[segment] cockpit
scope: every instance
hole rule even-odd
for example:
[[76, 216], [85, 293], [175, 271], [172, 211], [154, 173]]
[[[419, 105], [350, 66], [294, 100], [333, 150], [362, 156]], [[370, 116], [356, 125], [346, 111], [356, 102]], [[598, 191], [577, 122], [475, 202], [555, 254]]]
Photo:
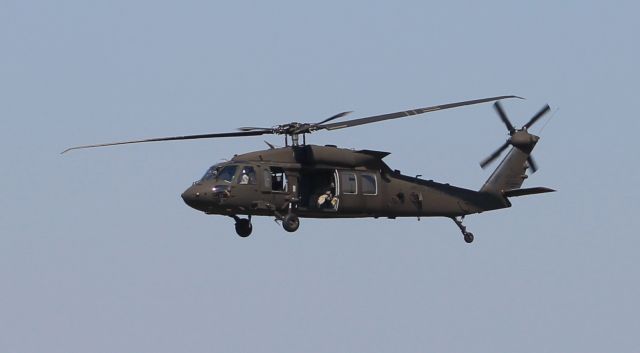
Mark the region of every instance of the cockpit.
[[187, 204], [194, 208], [208, 212], [214, 212], [217, 207], [223, 207], [225, 212], [236, 207], [246, 208], [252, 202], [266, 198], [271, 202], [276, 199], [285, 198], [289, 190], [287, 176], [284, 168], [279, 166], [265, 166], [254, 163], [250, 162], [229, 162], [216, 164], [207, 169], [203, 176], [182, 194], [182, 197]]
[[237, 165], [222, 165], [218, 164], [209, 168], [203, 176], [197, 183], [211, 182], [215, 182], [223, 184], [232, 184], [232, 183], [253, 185], [257, 184], [257, 177], [255, 168], [253, 166], [245, 165], [241, 167]]
[[216, 181], [230, 183], [234, 181], [237, 168], [237, 165], [228, 165], [224, 166], [218, 165], [214, 165], [208, 169], [204, 175], [200, 180], [200, 182], [211, 181]]

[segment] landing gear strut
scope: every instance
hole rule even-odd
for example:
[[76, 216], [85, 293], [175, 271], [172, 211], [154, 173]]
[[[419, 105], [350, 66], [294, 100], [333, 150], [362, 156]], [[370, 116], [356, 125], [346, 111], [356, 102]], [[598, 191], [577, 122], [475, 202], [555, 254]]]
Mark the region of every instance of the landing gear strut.
[[459, 219], [455, 217], [451, 217], [451, 218], [456, 224], [459, 228], [463, 235], [464, 239], [466, 243], [472, 243], [474, 239], [474, 235], [470, 232], [467, 232], [465, 227], [462, 222], [464, 218], [464, 216], [463, 216]]
[[243, 219], [236, 216], [232, 216], [235, 220], [236, 221], [235, 226], [236, 233], [241, 237], [248, 237], [252, 232], [251, 216], [249, 214], [248, 219]]

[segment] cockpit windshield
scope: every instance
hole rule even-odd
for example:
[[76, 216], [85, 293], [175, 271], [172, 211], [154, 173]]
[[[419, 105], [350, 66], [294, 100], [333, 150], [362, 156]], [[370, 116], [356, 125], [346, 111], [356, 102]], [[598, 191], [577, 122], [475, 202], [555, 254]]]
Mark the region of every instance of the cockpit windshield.
[[235, 179], [235, 175], [237, 167], [238, 166], [232, 165], [228, 165], [230, 166], [225, 166], [219, 173], [216, 180], [223, 181], [230, 183]]
[[200, 181], [203, 181], [212, 180], [216, 178], [218, 174], [220, 167], [216, 165], [214, 165], [208, 169]]
[[210, 167], [204, 175], [200, 181], [208, 181], [212, 180], [223, 181], [230, 183], [235, 179], [236, 169], [237, 171], [237, 165], [229, 165], [222, 167], [218, 165], [213, 165], [215, 166]]

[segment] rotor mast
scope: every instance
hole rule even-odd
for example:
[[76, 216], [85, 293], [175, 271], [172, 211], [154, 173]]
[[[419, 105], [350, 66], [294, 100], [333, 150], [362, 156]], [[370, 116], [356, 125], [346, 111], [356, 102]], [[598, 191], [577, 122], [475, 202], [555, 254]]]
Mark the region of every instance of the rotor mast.
[[291, 139], [291, 144], [294, 148], [300, 146], [300, 135], [302, 135], [302, 146], [306, 145], [306, 133], [311, 131], [309, 124], [303, 124], [293, 122], [295, 123], [290, 123], [288, 127], [285, 127], [281, 133], [285, 135], [285, 146], [289, 146], [289, 136]]
[[[289, 136], [291, 136], [291, 140], [293, 148], [294, 147], [296, 147], [300, 145], [300, 134], [294, 133], [290, 135], [285, 135], [285, 146], [289, 146], [288, 145]], [[303, 146], [306, 145], [306, 134], [302, 134], [302, 144]]]

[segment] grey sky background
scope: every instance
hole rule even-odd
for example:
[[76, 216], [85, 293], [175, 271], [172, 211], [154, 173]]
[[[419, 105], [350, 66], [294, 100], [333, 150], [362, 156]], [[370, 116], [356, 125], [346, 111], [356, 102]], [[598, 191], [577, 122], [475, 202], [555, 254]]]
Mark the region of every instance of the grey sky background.
[[[635, 2], [539, 1], [535, 5], [516, 2], [326, 1], [319, 3], [292, 1], [248, 2], [194, 1], [35, 1], [0, 0], [0, 155], [0, 352], [465, 352], [639, 352], [640, 296], [637, 141], [639, 71], [638, 6]], [[534, 154], [541, 168], [524, 185], [556, 187], [558, 193], [515, 199], [511, 209], [467, 217], [466, 224], [477, 237], [472, 246], [465, 244], [455, 225], [448, 219], [356, 220], [303, 220], [299, 231], [291, 236], [268, 218], [254, 219], [254, 235], [244, 240], [235, 235], [231, 219], [200, 214], [184, 205], [179, 194], [210, 165], [235, 154], [266, 147], [260, 138], [139, 145], [57, 154], [72, 145], [139, 138], [234, 130], [240, 126], [266, 126], [293, 121], [316, 122], [343, 110], [354, 110], [353, 118], [437, 104], [504, 94], [518, 94], [528, 100], [503, 102], [513, 122], [519, 127], [547, 102], [558, 111], [545, 128]], [[312, 135], [308, 142], [393, 152], [385, 161], [403, 172], [475, 189], [490, 175], [477, 164], [503, 142], [507, 132], [489, 104], [429, 114], [416, 118]], [[539, 133], [548, 116], [532, 130]]]

